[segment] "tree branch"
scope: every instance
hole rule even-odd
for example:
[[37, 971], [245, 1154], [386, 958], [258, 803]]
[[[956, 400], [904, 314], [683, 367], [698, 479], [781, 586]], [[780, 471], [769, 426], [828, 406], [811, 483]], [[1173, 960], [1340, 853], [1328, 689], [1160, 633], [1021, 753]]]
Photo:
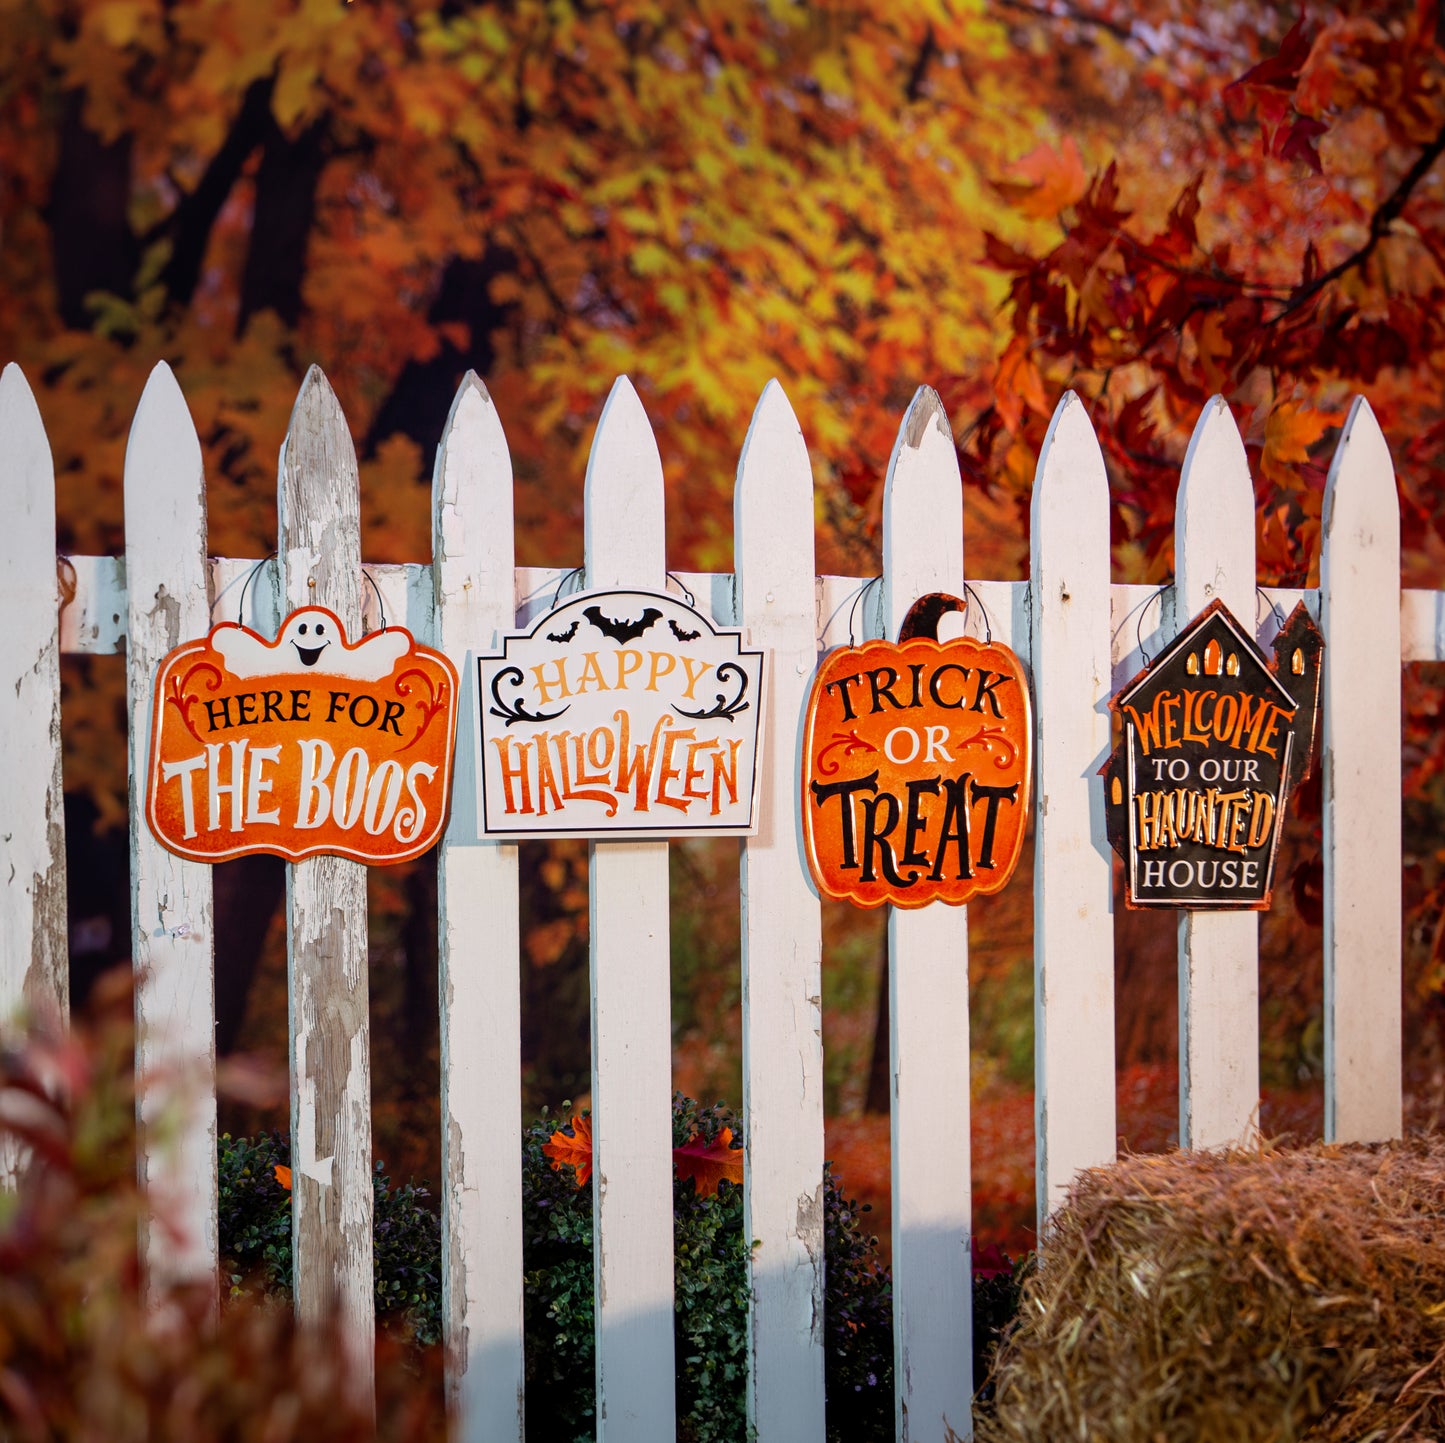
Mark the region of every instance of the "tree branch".
[[1267, 324], [1274, 324], [1305, 305], [1328, 286], [1367, 261], [1404, 209], [1415, 189], [1445, 151], [1445, 123], [1436, 136], [1423, 150], [1392, 192], [1372, 215], [1367, 240], [1353, 252], [1309, 282], [1295, 289], [1277, 314]]

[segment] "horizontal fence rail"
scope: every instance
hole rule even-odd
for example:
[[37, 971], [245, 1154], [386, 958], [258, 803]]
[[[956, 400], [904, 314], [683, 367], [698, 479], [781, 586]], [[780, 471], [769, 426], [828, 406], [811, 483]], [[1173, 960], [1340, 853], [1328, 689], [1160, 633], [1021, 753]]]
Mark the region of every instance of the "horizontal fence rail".
[[[923, 591], [970, 592], [980, 608], [969, 629], [1012, 647], [1031, 674], [1036, 722], [1035, 931], [1037, 1197], [1041, 1225], [1079, 1169], [1114, 1159], [1112, 856], [1104, 837], [1099, 769], [1111, 749], [1108, 698], [1217, 595], [1267, 644], [1300, 600], [1327, 633], [1323, 713], [1327, 1136], [1376, 1141], [1400, 1132], [1400, 841], [1398, 748], [1379, 744], [1382, 710], [1397, 710], [1402, 664], [1445, 660], [1445, 591], [1399, 590], [1399, 515], [1389, 453], [1367, 405], [1355, 404], [1329, 477], [1319, 589], [1256, 588], [1252, 493], [1240, 435], [1222, 400], [1204, 409], [1183, 467], [1176, 518], [1179, 576], [1164, 588], [1110, 582], [1108, 485], [1096, 438], [1077, 397], [1061, 400], [1037, 464], [1028, 581], [965, 581], [962, 491], [951, 428], [936, 393], [921, 388], [901, 422], [884, 492], [882, 576], [814, 575], [813, 482], [804, 436], [780, 386], [769, 383], [741, 451], [735, 500], [736, 575], [667, 572], [662, 470], [648, 418], [630, 382], [618, 380], [600, 420], [584, 486], [586, 573], [514, 565], [511, 461], [500, 417], [475, 375], [462, 382], [437, 451], [430, 562], [376, 566], [361, 563], [356, 458], [336, 397], [315, 369], [302, 386], [279, 464], [277, 558], [208, 558], [201, 453], [179, 385], [160, 364], [139, 403], [126, 457], [126, 556], [55, 558], [54, 476], [42, 419], [18, 367], [0, 376], [0, 487], [11, 519], [0, 537], [0, 594], [14, 623], [0, 641], [0, 728], [13, 763], [0, 777], [0, 1006], [64, 1009], [66, 982], [58, 656], [127, 653], [142, 1175], [155, 1203], [186, 1223], [185, 1244], [147, 1254], [153, 1285], [213, 1274], [216, 1264], [213, 968], [209, 868], [175, 858], [152, 842], [135, 801], [155, 667], [165, 650], [226, 620], [274, 634], [284, 611], [319, 602], [371, 630], [384, 615], [448, 654], [465, 676], [451, 823], [439, 854], [443, 1288], [449, 1395], [458, 1439], [521, 1443], [525, 1426], [520, 1173], [493, 1160], [516, 1155], [521, 1093], [517, 846], [477, 840], [470, 737], [478, 706], [466, 661], [580, 586], [674, 588], [769, 654], [760, 827], [741, 847], [746, 1226], [751, 1240], [748, 1419], [762, 1443], [824, 1438], [821, 908], [799, 848], [801, 714], [814, 668], [827, 650], [895, 631]], [[667, 844], [593, 843], [591, 935], [599, 1437], [662, 1443], [674, 1436]], [[968, 1107], [967, 913], [938, 904], [889, 919], [897, 1438], [970, 1437], [970, 1172], [968, 1145], [939, 1149], [933, 1125], [939, 1098]], [[360, 865], [325, 856], [287, 867], [295, 1253], [302, 1317], [339, 1307], [365, 1380], [371, 1333], [366, 878]], [[1208, 1147], [1250, 1137], [1258, 1107], [1257, 918], [1243, 913], [1180, 917], [1181, 1140]], [[173, 1150], [146, 1148], [144, 1127], [175, 1077], [201, 1078], [205, 1097]]]

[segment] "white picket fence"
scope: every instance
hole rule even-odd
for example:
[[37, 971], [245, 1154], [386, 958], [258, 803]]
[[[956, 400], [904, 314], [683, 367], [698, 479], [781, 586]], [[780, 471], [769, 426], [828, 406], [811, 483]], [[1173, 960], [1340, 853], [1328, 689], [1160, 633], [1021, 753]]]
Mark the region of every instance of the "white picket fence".
[[[1403, 661], [1445, 659], [1445, 592], [1400, 592], [1398, 514], [1391, 461], [1369, 406], [1356, 402], [1329, 476], [1319, 591], [1256, 591], [1253, 498], [1243, 445], [1224, 402], [1213, 401], [1197, 424], [1178, 489], [1175, 587], [1111, 584], [1106, 470], [1083, 404], [1063, 397], [1036, 469], [1028, 582], [972, 582], [995, 638], [1015, 648], [1032, 674], [1037, 722], [1035, 899], [1037, 1195], [1042, 1220], [1077, 1170], [1115, 1157], [1112, 870], [1098, 770], [1112, 746], [1107, 696], [1215, 595], [1269, 636], [1301, 595], [1328, 637], [1324, 679], [1326, 1133], [1334, 1139], [1384, 1139], [1401, 1131], [1400, 671]], [[163, 1106], [178, 1076], [214, 1077], [210, 869], [164, 852], [144, 829], [134, 766], [145, 753], [149, 690], [161, 654], [220, 620], [242, 619], [268, 633], [297, 604], [330, 605], [355, 635], [365, 603], [356, 463], [344, 416], [319, 370], [305, 378], [280, 458], [277, 555], [237, 610], [255, 559], [208, 559], [202, 451], [176, 379], [159, 364], [136, 411], [125, 462], [125, 557], [69, 557], [75, 595], [58, 613], [52, 456], [32, 393], [14, 365], [0, 379], [0, 732], [7, 748], [0, 783], [0, 1005], [66, 997], [67, 975], [59, 726], [58, 655], [127, 650], [130, 705], [134, 948], [142, 1125]], [[903, 419], [885, 483], [882, 579], [814, 575], [813, 482], [805, 440], [780, 386], [765, 389], [740, 455], [735, 496], [736, 575], [682, 575], [699, 606], [771, 653], [761, 827], [741, 850], [746, 1230], [752, 1249], [748, 1414], [762, 1443], [824, 1439], [821, 914], [799, 847], [799, 734], [808, 681], [822, 651], [864, 635], [892, 634], [919, 593], [963, 591], [962, 488], [950, 427], [936, 394], [922, 387]], [[464, 740], [439, 876], [444, 1304], [456, 1437], [483, 1443], [522, 1439], [524, 1409], [519, 1168], [520, 1062], [517, 848], [474, 838], [470, 749]], [[599, 1436], [606, 1443], [661, 1443], [674, 1437], [667, 844], [626, 842], [592, 847], [591, 946]], [[936, 1108], [946, 1099], [957, 1139], [969, 1137], [967, 914], [939, 904], [890, 916], [893, 1244], [898, 1439], [970, 1435], [969, 1149], [939, 1147]], [[366, 890], [361, 865], [327, 857], [289, 867], [291, 1078], [298, 1309], [307, 1318], [339, 1304], [365, 1367], [372, 1327]], [[512, 471], [500, 418], [472, 375], [460, 388], [436, 457], [431, 563], [366, 568], [391, 616], [457, 661], [547, 608], [567, 573], [514, 566]], [[1249, 1136], [1258, 1104], [1257, 916], [1185, 913], [1180, 918], [1181, 1142], [1202, 1148]], [[624, 378], [603, 409], [585, 480], [585, 587], [665, 587], [663, 471], [645, 410]], [[152, 1279], [209, 1276], [216, 1265], [215, 1103], [209, 1094], [176, 1148], [145, 1150], [141, 1170], [156, 1203], [189, 1221], [186, 1243], [148, 1249]], [[460, 734], [473, 724], [469, 681]]]

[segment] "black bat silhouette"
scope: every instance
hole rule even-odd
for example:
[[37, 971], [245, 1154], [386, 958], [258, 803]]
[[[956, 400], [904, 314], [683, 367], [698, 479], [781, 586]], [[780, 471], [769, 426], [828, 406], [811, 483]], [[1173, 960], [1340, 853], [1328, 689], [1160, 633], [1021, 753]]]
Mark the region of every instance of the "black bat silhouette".
[[580, 619], [574, 619], [573, 624], [563, 632], [547, 634], [546, 640], [558, 643], [565, 643], [570, 641], [575, 634], [580, 624]]
[[701, 634], [699, 630], [686, 631], [679, 627], [674, 619], [668, 617], [668, 624], [674, 637], [681, 642], [687, 642], [697, 639]]
[[583, 614], [603, 635], [622, 643], [635, 639], [650, 629], [663, 614], [660, 609], [649, 607], [644, 610], [641, 618], [635, 621], [618, 621], [604, 615], [596, 605], [587, 607]]

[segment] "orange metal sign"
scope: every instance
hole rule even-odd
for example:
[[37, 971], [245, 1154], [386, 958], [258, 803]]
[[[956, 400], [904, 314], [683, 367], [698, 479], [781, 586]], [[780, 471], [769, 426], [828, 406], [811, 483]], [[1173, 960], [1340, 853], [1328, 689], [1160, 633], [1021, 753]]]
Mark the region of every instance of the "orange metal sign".
[[262, 851], [292, 860], [327, 852], [371, 863], [396, 863], [420, 855], [437, 842], [446, 820], [457, 719], [457, 673], [445, 655], [417, 643], [404, 628], [389, 627], [349, 644], [340, 620], [328, 609], [308, 606], [289, 615], [274, 642], [235, 623], [221, 623], [202, 639], [183, 644], [163, 658], [154, 695], [146, 795], [147, 824], [164, 846], [184, 857], [211, 862]]
[[[887, 902], [907, 909], [940, 900], [957, 905], [1001, 890], [1017, 863], [1026, 827], [1031, 770], [1030, 698], [1021, 662], [1008, 647], [964, 638], [945, 643], [915, 635], [905, 621], [904, 640], [837, 649], [826, 658], [814, 682], [805, 722], [803, 791], [804, 841], [812, 873], [820, 892], [870, 909]], [[955, 609], [962, 604], [939, 595], [919, 601], [909, 616]]]

